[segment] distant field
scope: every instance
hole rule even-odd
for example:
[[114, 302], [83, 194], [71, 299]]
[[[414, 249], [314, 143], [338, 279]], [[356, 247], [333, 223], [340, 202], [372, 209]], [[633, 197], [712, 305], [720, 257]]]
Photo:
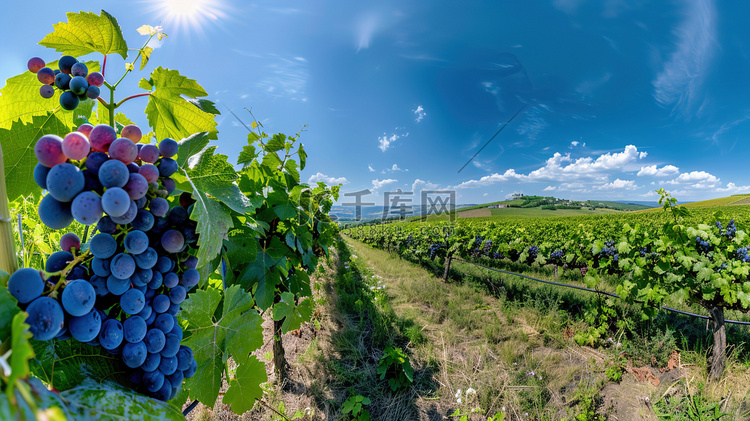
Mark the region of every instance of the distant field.
[[[750, 204], [750, 194], [740, 194], [726, 197], [683, 204], [678, 203], [678, 204], [687, 208], [696, 208], [719, 207], [725, 206], [746, 205]], [[641, 212], [653, 212], [660, 211], [662, 208], [656, 208], [652, 209], [647, 209]]]
[[543, 210], [539, 208], [497, 208], [490, 209], [484, 208], [458, 212], [458, 217], [465, 218], [477, 217], [498, 218], [516, 217], [521, 218], [534, 218], [557, 217], [571, 216], [590, 215], [615, 214], [621, 214], [625, 212], [608, 209], [599, 209], [592, 211], [588, 209], [566, 209], [551, 211], [553, 210]]

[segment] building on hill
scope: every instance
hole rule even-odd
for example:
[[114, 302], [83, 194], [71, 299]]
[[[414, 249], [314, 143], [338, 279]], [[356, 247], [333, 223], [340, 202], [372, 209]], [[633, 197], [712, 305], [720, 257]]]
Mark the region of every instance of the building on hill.
[[514, 193], [511, 195], [511, 199], [513, 200], [517, 200], [525, 198], [523, 193]]
[[493, 208], [505, 208], [508, 206], [505, 204], [497, 204], [493, 205], [489, 205], [488, 208], [492, 209]]

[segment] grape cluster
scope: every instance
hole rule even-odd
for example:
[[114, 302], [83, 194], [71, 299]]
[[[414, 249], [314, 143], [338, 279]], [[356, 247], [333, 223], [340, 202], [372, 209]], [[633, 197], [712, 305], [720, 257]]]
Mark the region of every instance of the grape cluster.
[[740, 247], [742, 248], [738, 248], [735, 252], [735, 258], [745, 263], [750, 262], [750, 256], [748, 253], [748, 247]]
[[482, 249], [484, 241], [484, 237], [480, 236], [476, 237], [475, 237], [471, 253], [469, 254], [473, 257], [477, 257], [482, 253]]
[[484, 244], [482, 251], [485, 254], [489, 254], [492, 248], [493, 244], [492, 240], [487, 240]]
[[619, 252], [615, 245], [615, 241], [606, 241], [604, 246], [600, 252], [596, 254], [595, 258], [598, 260], [609, 258], [611, 258], [615, 261], [619, 261]]
[[730, 239], [733, 239], [736, 234], [737, 228], [736, 228], [734, 219], [731, 219], [726, 228], [727, 229], [723, 229], [720, 221], [716, 221], [716, 225], [719, 230], [719, 234], [725, 236]]
[[194, 202], [189, 193], [182, 193], [178, 204], [171, 208], [166, 198], [176, 187], [170, 176], [177, 170], [177, 164], [171, 157], [177, 153], [177, 142], [165, 138], [159, 146], [135, 144], [142, 138], [137, 126], [124, 126], [118, 138], [113, 128], [101, 125], [95, 127], [86, 124], [63, 139], [52, 135], [43, 136], [36, 144], [35, 151], [39, 162], [34, 173], [35, 181], [48, 192], [40, 202], [39, 213], [42, 222], [54, 229], [64, 228], [74, 220], [86, 225], [96, 224], [98, 232], [87, 244], [87, 250], [82, 252], [81, 240], [73, 233], [64, 234], [59, 242], [61, 250], [50, 255], [42, 272], [28, 267], [17, 271], [10, 277], [9, 290], [28, 314], [27, 322], [35, 339], [42, 340], [73, 338], [120, 356], [125, 365], [133, 369], [131, 380], [153, 397], [164, 400], [173, 398], [180, 390], [183, 378], [192, 376], [197, 368], [191, 349], [180, 344], [184, 335], [175, 317], [188, 293], [200, 280], [195, 254], [198, 238], [195, 222], [188, 217]]
[[436, 256], [438, 251], [442, 246], [440, 243], [432, 243], [429, 249], [429, 256], [430, 260], [434, 260]]
[[563, 250], [559, 249], [551, 253], [548, 261], [554, 264], [559, 265], [563, 264], [564, 252]]
[[706, 254], [713, 250], [713, 245], [699, 236], [697, 236], [696, 239], [696, 248], [700, 254]]
[[535, 261], [538, 255], [539, 251], [538, 247], [536, 246], [530, 246], [527, 252], [528, 256], [527, 258], [527, 262], [531, 262]]
[[649, 247], [644, 247], [639, 250], [640, 257], [649, 258], [653, 260], [657, 259], [660, 255], [656, 252], [652, 252]]
[[56, 87], [62, 92], [59, 99], [60, 105], [67, 110], [73, 110], [78, 107], [80, 100], [95, 99], [100, 96], [100, 88], [104, 82], [103, 76], [97, 72], [89, 73], [86, 65], [71, 56], [62, 56], [58, 62], [59, 69], [54, 70], [47, 66], [43, 59], [36, 57], [29, 60], [27, 65], [29, 70], [37, 75], [37, 79], [41, 82], [40, 95], [44, 98], [50, 98], [54, 96]]

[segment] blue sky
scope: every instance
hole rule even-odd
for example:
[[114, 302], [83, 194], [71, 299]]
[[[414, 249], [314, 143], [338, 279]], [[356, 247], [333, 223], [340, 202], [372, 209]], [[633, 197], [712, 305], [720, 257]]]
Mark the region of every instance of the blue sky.
[[[394, 190], [455, 189], [460, 204], [500, 200], [515, 192], [579, 199], [656, 200], [655, 189], [665, 187], [681, 200], [698, 200], [750, 192], [750, 174], [745, 169], [750, 150], [750, 26], [746, 24], [750, 3], [701, 0], [651, 2], [643, 0], [416, 1], [408, 0], [378, 2], [173, 0], [169, 1], [87, 1], [65, 2], [12, 2], [0, 17], [4, 42], [0, 47], [0, 81], [24, 71], [27, 59], [37, 55], [52, 61], [57, 53], [36, 45], [68, 11], [105, 9], [117, 18], [132, 49], [144, 42], [135, 29], [142, 24], [161, 25], [169, 36], [154, 53], [147, 70], [160, 66], [177, 69], [202, 84], [223, 113], [219, 120], [219, 151], [233, 158], [246, 141], [246, 131], [226, 109], [230, 108], [247, 121], [249, 107], [269, 132], [296, 133], [303, 124], [308, 126], [301, 137], [310, 156], [303, 178], [343, 184], [344, 193], [368, 189], [374, 193], [365, 199], [380, 203], [385, 192]], [[520, 108], [522, 112], [459, 174], [458, 170]], [[144, 104], [133, 100], [125, 111], [145, 129]], [[122, 70], [122, 60], [112, 56], [108, 78]], [[127, 81], [134, 89], [142, 74]]]

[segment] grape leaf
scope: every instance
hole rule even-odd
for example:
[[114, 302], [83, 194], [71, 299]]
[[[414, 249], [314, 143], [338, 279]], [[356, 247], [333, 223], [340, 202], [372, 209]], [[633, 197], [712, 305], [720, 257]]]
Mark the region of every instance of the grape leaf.
[[215, 154], [216, 146], [212, 146], [204, 149], [190, 157], [186, 163], [189, 169], [188, 175], [193, 185], [200, 190], [219, 200], [238, 213], [244, 214], [251, 205], [250, 201], [240, 190], [235, 181], [239, 178], [233, 166], [227, 160], [227, 155]]
[[246, 165], [250, 163], [257, 157], [257, 153], [255, 148], [253, 144], [248, 144], [243, 147], [243, 149], [238, 156], [237, 163], [240, 165]]
[[190, 218], [197, 222], [196, 232], [199, 234], [198, 244], [198, 266], [203, 266], [215, 258], [220, 252], [223, 241], [228, 238], [227, 233], [234, 226], [229, 212], [221, 203], [208, 197], [203, 191], [199, 190], [189, 177], [187, 171], [183, 170], [186, 178], [192, 189], [192, 197], [196, 200]]
[[33, 374], [60, 391], [68, 390], [78, 385], [87, 378], [100, 379], [109, 379], [121, 384], [129, 384], [129, 369], [122, 363], [122, 359], [115, 355], [110, 354], [100, 347], [95, 347], [73, 340], [59, 341], [55, 340], [47, 341], [30, 340], [36, 354], [30, 363]]
[[46, 47], [52, 48], [62, 53], [76, 57], [85, 55], [94, 52], [98, 52], [107, 55], [113, 53], [119, 54], [127, 60], [128, 48], [117, 20], [103, 9], [100, 15], [91, 12], [67, 13], [68, 22], [61, 22], [53, 25], [54, 31], [46, 36], [39, 44]]
[[231, 410], [239, 415], [252, 409], [256, 401], [263, 397], [263, 391], [260, 385], [268, 380], [264, 364], [258, 360], [255, 356], [251, 356], [247, 361], [238, 368], [233, 379], [229, 383], [229, 388], [225, 394], [222, 402], [231, 406]]
[[60, 394], [75, 419], [80, 421], [119, 420], [131, 420], [136, 419], [144, 421], [171, 420], [177, 421], [185, 419], [180, 410], [166, 403], [146, 396], [108, 381], [97, 381], [90, 379], [85, 379], [81, 384]]
[[[0, 129], [10, 129], [13, 123], [19, 119], [25, 124], [32, 123], [34, 117], [41, 116], [47, 116], [52, 113], [66, 123], [69, 127], [73, 127], [73, 117], [79, 109], [70, 112], [63, 110], [59, 104], [60, 90], [55, 90], [55, 94], [52, 98], [46, 99], [40, 96], [39, 91], [41, 84], [38, 80], [36, 74], [27, 71], [21, 74], [8, 79], [4, 87], [0, 91]], [[85, 63], [90, 72], [99, 72], [99, 62], [89, 61]], [[57, 61], [46, 63], [49, 68], [57, 69]], [[8, 144], [2, 140], [3, 145]]]
[[299, 305], [295, 305], [294, 296], [291, 292], [282, 292], [280, 298], [280, 302], [274, 304], [273, 309], [273, 316], [274, 320], [278, 321], [283, 319], [282, 329], [282, 333], [286, 333], [292, 330], [300, 329], [302, 323], [311, 319], [312, 311], [311, 300], [304, 300]]
[[0, 143], [3, 149], [8, 200], [12, 201], [19, 197], [31, 194], [38, 195], [41, 191], [40, 187], [34, 182], [33, 173], [37, 160], [33, 149], [38, 139], [47, 134], [55, 134], [62, 137], [71, 132], [71, 126], [58, 118], [56, 113], [48, 116], [35, 116], [30, 123], [25, 124], [20, 121], [15, 122], [10, 129], [0, 129]]
[[30, 372], [29, 365], [29, 360], [34, 357], [34, 351], [28, 340], [33, 336], [28, 329], [29, 325], [25, 323], [27, 314], [23, 312], [19, 312], [14, 317], [12, 323], [12, 339], [11, 346], [12, 352], [10, 361], [11, 367], [11, 374], [8, 383], [13, 385], [17, 379], [26, 378]]
[[208, 132], [202, 132], [193, 134], [179, 141], [178, 142], [178, 150], [176, 159], [177, 165], [184, 168], [189, 158], [203, 150], [209, 143]]
[[[17, 301], [10, 293], [7, 288], [7, 278], [0, 283], [1, 288], [0, 289], [0, 341], [5, 341], [5, 339], [11, 337], [12, 327], [12, 322], [13, 318], [20, 310], [17, 305]], [[6, 272], [0, 271], [1, 273], [6, 274]]]
[[221, 114], [216, 107], [214, 102], [206, 99], [187, 99], [187, 101], [191, 103], [203, 111], [216, 115], [220, 115]]
[[277, 266], [282, 267], [286, 265], [286, 253], [290, 252], [287, 246], [276, 237], [272, 237], [270, 246], [263, 250], [259, 250], [256, 259], [247, 265], [238, 278], [240, 283], [245, 289], [249, 289], [257, 283], [257, 288], [255, 292], [255, 299], [259, 307], [264, 310], [270, 307], [273, 303], [275, 287], [282, 280], [279, 272], [275, 269]]
[[153, 48], [147, 46], [142, 49], [141, 58], [140, 70], [143, 70], [147, 64], [153, 51]]
[[175, 70], [170, 70], [159, 67], [153, 71], [149, 80], [142, 79], [139, 86], [143, 88], [152, 90], [146, 110], [148, 120], [158, 139], [169, 138], [181, 139], [200, 132], [209, 132], [209, 139], [217, 139], [217, 133], [215, 115], [205, 111], [184, 99], [182, 95], [191, 98], [203, 97], [208, 95], [204, 89], [194, 80], [181, 75]]
[[198, 367], [195, 375], [187, 381], [186, 385], [190, 390], [192, 396], [210, 406], [215, 402], [221, 385], [221, 377], [230, 354], [241, 365], [247, 362], [249, 353], [261, 346], [263, 342], [262, 331], [262, 317], [252, 308], [253, 300], [251, 295], [238, 286], [231, 286], [226, 290], [221, 315], [217, 316], [216, 311], [222, 300], [221, 292], [215, 289], [199, 290], [194, 293], [183, 303], [181, 317], [189, 323], [185, 331], [189, 336], [182, 342], [192, 348]]

